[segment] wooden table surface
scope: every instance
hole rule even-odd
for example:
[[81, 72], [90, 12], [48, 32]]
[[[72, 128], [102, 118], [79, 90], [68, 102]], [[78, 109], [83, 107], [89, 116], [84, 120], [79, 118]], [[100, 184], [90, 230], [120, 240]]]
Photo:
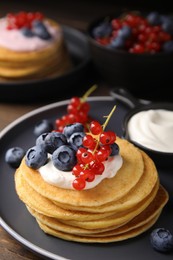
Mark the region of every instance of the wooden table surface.
[[[58, 19], [62, 24], [70, 26], [80, 30], [85, 31], [87, 27], [89, 22], [97, 15], [98, 16], [106, 14], [116, 10], [120, 6], [114, 1], [59, 1], [55, 4], [52, 0], [46, 1], [48, 0], [40, 1], [42, 0], [29, 1], [13, 0], [9, 1], [7, 0], [0, 4], [0, 16], [2, 16], [9, 12], [15, 11], [26, 10], [38, 10], [43, 12], [54, 19]], [[26, 249], [21, 245], [13, 238], [0, 226], [0, 260], [17, 260], [32, 259], [36, 260], [42, 259]], [[0, 130], [1, 130], [16, 119], [24, 114], [45, 104], [49, 103], [49, 101], [42, 103], [27, 104], [13, 103], [8, 103], [4, 101], [0, 103]], [[98, 87], [94, 94], [95, 95], [109, 95], [109, 88], [105, 82], [102, 82]], [[123, 4], [126, 5], [126, 1], [122, 1]], [[75, 95], [79, 94], [76, 91]]]

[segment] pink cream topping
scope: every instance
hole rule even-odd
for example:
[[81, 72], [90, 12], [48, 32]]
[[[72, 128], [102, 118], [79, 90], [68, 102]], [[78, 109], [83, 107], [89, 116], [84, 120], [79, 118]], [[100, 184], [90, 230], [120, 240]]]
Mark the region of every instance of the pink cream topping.
[[49, 46], [54, 43], [57, 38], [61, 36], [61, 32], [58, 28], [51, 26], [46, 20], [44, 23], [46, 26], [48, 31], [52, 37], [48, 40], [44, 40], [36, 36], [31, 37], [27, 37], [21, 33], [21, 31], [17, 29], [9, 30], [7, 28], [7, 23], [6, 18], [2, 18], [1, 20], [0, 18], [0, 35], [1, 33], [0, 40], [0, 46], [17, 52], [28, 52], [40, 50], [45, 48]]

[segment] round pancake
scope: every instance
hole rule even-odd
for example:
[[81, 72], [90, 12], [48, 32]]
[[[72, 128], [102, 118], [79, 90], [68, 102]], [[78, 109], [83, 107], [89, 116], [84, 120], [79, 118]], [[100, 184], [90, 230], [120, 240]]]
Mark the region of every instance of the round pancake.
[[[119, 213], [112, 212], [100, 213], [94, 213], [75, 211], [66, 210], [56, 205], [49, 200], [38, 193], [30, 187], [21, 174], [18, 170], [15, 175], [16, 191], [22, 201], [27, 205], [37, 211], [43, 214], [48, 216], [57, 218], [62, 221], [68, 220], [71, 225], [78, 226], [91, 229], [102, 228], [106, 228], [113, 225], [121, 225], [131, 219], [138, 214], [145, 208], [146, 208], [155, 196], [158, 189], [158, 184], [150, 195], [144, 200], [135, 208], [132, 208], [127, 211], [123, 211]], [[87, 227], [84, 226], [87, 225]]]
[[144, 171], [144, 164], [141, 153], [134, 145], [125, 140], [117, 139], [117, 143], [119, 144], [120, 148], [120, 152], [122, 156], [123, 160], [123, 165], [117, 173], [115, 177], [109, 179], [105, 179], [98, 185], [94, 188], [89, 190], [84, 190], [80, 191], [74, 190], [68, 190], [57, 187], [49, 184], [44, 181], [40, 175], [38, 171], [32, 169], [26, 166], [24, 158], [18, 170], [20, 171], [24, 178], [33, 189], [43, 196], [51, 200], [64, 204], [69, 204], [70, 200], [70, 204], [76, 207], [82, 206], [87, 207], [97, 207], [113, 201], [119, 200], [123, 197], [134, 188], [142, 176]]
[[[133, 189], [119, 200], [116, 200], [106, 204], [102, 206], [92, 207], [86, 207], [82, 206], [82, 207], [70, 205], [71, 204], [63, 204], [63, 208], [71, 210], [77, 210], [81, 211], [98, 213], [111, 211], [118, 212], [123, 210], [125, 211], [135, 206], [148, 196], [152, 191], [158, 181], [158, 175], [157, 170], [154, 163], [153, 162], [146, 153], [140, 151], [142, 154], [143, 159], [144, 163], [144, 172], [138, 183], [137, 183]], [[54, 202], [57, 206], [58, 205], [62, 207], [62, 203]]]
[[66, 224], [65, 224], [58, 220], [54, 218], [51, 218], [39, 213], [32, 209], [28, 207], [29, 212], [40, 222], [48, 226], [49, 227], [59, 231], [72, 234], [88, 236], [101, 237], [110, 236], [124, 233], [128, 231], [141, 226], [149, 222], [153, 219], [159, 216], [162, 210], [168, 199], [168, 195], [164, 188], [160, 186], [158, 191], [157, 194], [154, 199], [146, 209], [130, 221], [124, 225], [117, 228], [113, 227], [115, 226], [110, 227], [110, 230], [102, 229], [94, 230], [90, 230], [77, 227], [70, 226], [68, 221]]
[[45, 59], [49, 58], [50, 55], [54, 56], [53, 55], [57, 52], [57, 48], [61, 47], [64, 41], [62, 34], [63, 33], [61, 28], [60, 25], [52, 20], [48, 19], [48, 20], [51, 24], [51, 25], [56, 27], [59, 33], [60, 37], [58, 37], [57, 41], [53, 41], [49, 46], [44, 48], [40, 50], [27, 52], [20, 52], [14, 51], [4, 47], [0, 46], [0, 60], [6, 62], [4, 61], [11, 62], [17, 62], [17, 63], [21, 62], [30, 61], [28, 62], [34, 61], [38, 59], [43, 62], [44, 62]]
[[141, 226], [131, 230], [125, 233], [120, 234], [112, 236], [104, 237], [95, 237], [79, 236], [71, 234], [58, 231], [47, 226], [39, 221], [37, 221], [41, 229], [46, 233], [53, 236], [66, 240], [78, 242], [87, 243], [107, 243], [120, 241], [134, 237], [146, 231], [152, 226], [154, 225], [158, 218], [158, 216], [157, 216], [149, 222]]
[[82, 221], [95, 220], [106, 217], [112, 215], [112, 212], [95, 214], [94, 213], [84, 212], [77, 212], [69, 210], [66, 210], [56, 205], [49, 200], [38, 193], [29, 186], [19, 171], [16, 171], [15, 176], [15, 183], [16, 191], [20, 199], [27, 205], [37, 211], [43, 214], [48, 216], [53, 217], [60, 219], [73, 220], [80, 220]]
[[37, 78], [44, 76], [51, 75], [52, 73], [56, 75], [60, 75], [72, 68], [72, 63], [65, 44], [64, 37], [62, 30], [59, 24], [53, 21], [54, 20], [47, 19], [48, 22], [57, 29], [59, 35], [55, 41], [48, 41], [51, 43], [46, 47], [40, 50], [25, 52], [20, 52], [11, 50], [0, 46], [0, 76], [6, 78], [11, 78], [15, 79], [22, 78], [27, 78], [31, 76]]
[[[126, 211], [122, 212], [119, 214], [114, 214], [110, 216], [103, 218], [95, 220], [89, 221], [82, 221], [70, 220], [68, 221], [69, 225], [75, 226], [87, 229], [91, 229], [108, 228], [112, 226], [117, 227], [118, 227], [125, 224], [131, 220], [136, 216], [142, 212], [144, 210], [145, 210], [155, 197], [156, 193], [155, 192], [151, 195], [153, 196], [149, 196], [144, 200], [136, 207], [131, 209], [130, 211]], [[62, 218], [61, 222], [65, 223], [67, 222], [63, 219]]]

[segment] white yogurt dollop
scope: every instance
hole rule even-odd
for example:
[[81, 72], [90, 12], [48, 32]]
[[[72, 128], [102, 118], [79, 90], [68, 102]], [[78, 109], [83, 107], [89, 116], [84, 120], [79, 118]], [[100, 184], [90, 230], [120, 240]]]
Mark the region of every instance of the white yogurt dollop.
[[[75, 189], [72, 187], [72, 183], [75, 178], [71, 171], [61, 171], [56, 168], [53, 164], [51, 158], [48, 163], [38, 169], [43, 179], [48, 183], [61, 188], [68, 189]], [[118, 156], [109, 157], [109, 159], [108, 160], [104, 162], [105, 168], [105, 169], [102, 175], [96, 175], [94, 181], [90, 182], [86, 182], [86, 186], [85, 189], [89, 189], [93, 188], [100, 183], [103, 179], [107, 178], [111, 178], [115, 176], [118, 171], [121, 167], [123, 161], [121, 155], [116, 155]]]
[[132, 116], [128, 123], [127, 129], [130, 139], [139, 143], [140, 144], [153, 150], [164, 152], [173, 152], [173, 111], [171, 111], [163, 109], [152, 109], [150, 110], [142, 111]]

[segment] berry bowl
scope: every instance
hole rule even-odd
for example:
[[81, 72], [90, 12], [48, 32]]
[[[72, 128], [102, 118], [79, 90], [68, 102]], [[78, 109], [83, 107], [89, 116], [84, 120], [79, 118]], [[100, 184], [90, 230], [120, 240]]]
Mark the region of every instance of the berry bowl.
[[170, 168], [173, 164], [173, 103], [169, 102], [152, 102], [145, 100], [141, 100], [134, 97], [127, 89], [123, 88], [115, 88], [110, 91], [115, 100], [120, 100], [126, 103], [131, 109], [126, 114], [123, 121], [122, 128], [122, 137], [130, 141], [136, 146], [147, 153], [153, 160], [158, 167], [165, 168]]
[[173, 54], [173, 18], [167, 14], [161, 14], [157, 12], [153, 12], [145, 14], [139, 11], [122, 11], [121, 13], [104, 16], [92, 21], [88, 26], [87, 32], [90, 50], [94, 69], [102, 79], [106, 80], [111, 86], [123, 86], [130, 90], [134, 94], [140, 95], [142, 98], [151, 99], [151, 94], [157, 87], [157, 91], [154, 96], [155, 100], [160, 100], [160, 94], [162, 94], [162, 101], [165, 96], [165, 100], [171, 99], [169, 83], [172, 78]]

